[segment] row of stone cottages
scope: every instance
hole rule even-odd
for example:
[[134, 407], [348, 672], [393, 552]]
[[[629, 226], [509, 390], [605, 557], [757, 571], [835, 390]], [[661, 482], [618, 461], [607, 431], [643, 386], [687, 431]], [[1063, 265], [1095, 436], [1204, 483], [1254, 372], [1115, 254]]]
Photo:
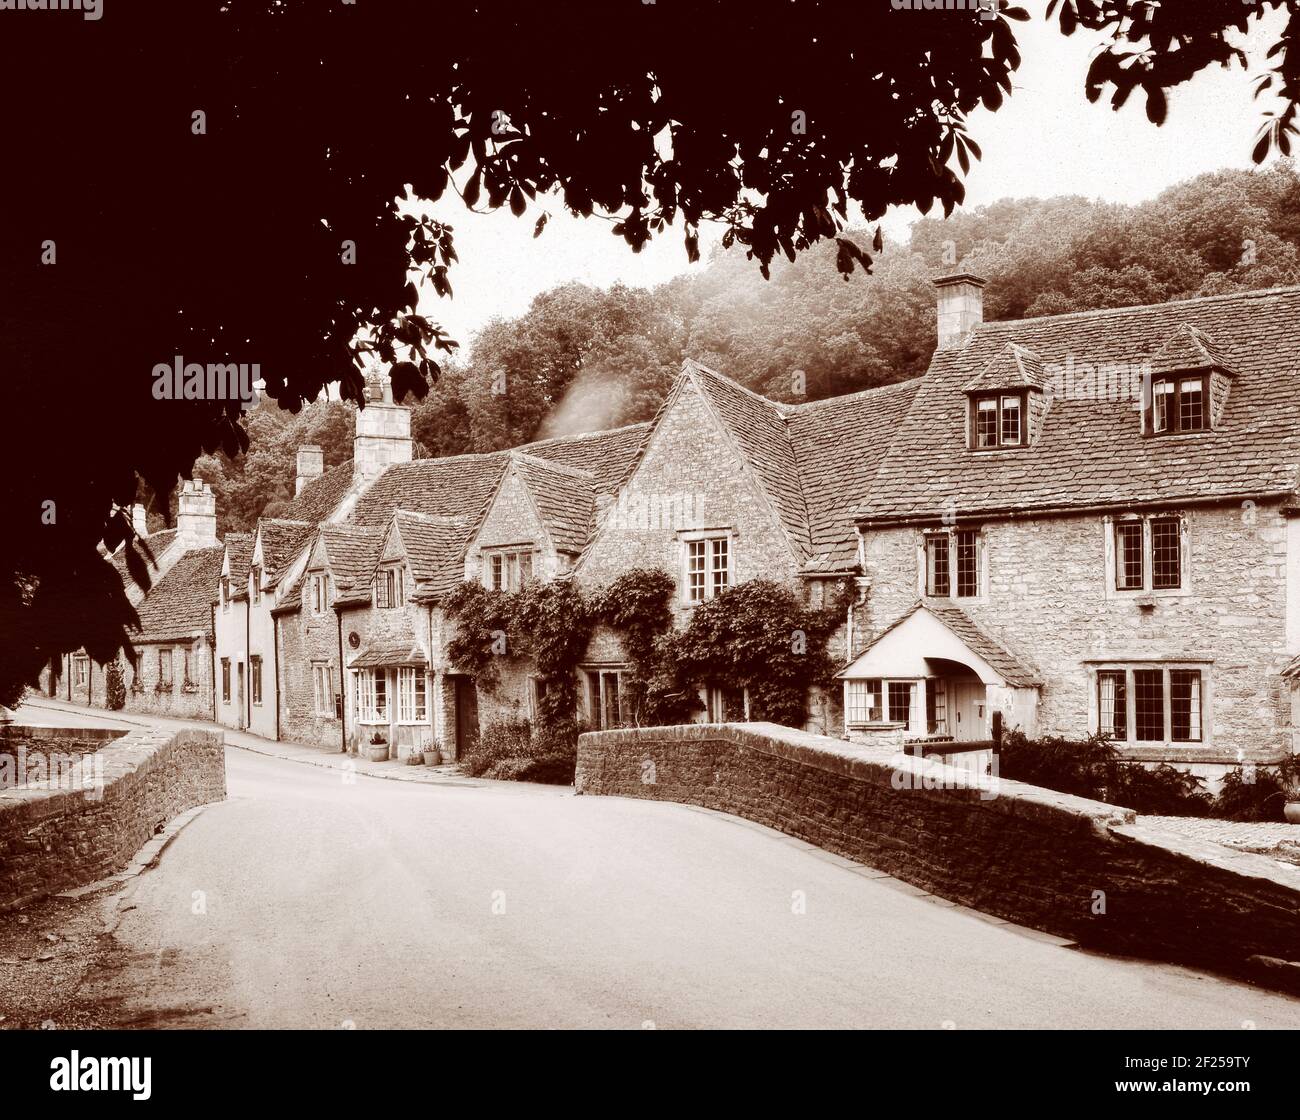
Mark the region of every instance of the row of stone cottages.
[[[843, 693], [811, 697], [809, 727], [894, 744], [900, 739], [987, 740], [994, 716], [1031, 734], [1108, 734], [1135, 760], [1175, 762], [1213, 779], [1238, 760], [1274, 761], [1294, 748], [1300, 701], [1300, 289], [1280, 289], [1018, 321], [982, 322], [982, 279], [960, 274], [938, 279], [938, 348], [921, 379], [795, 406], [771, 401], [688, 359], [654, 421], [492, 453], [413, 461], [409, 414], [379, 382], [358, 416], [353, 460], [324, 472], [319, 448], [298, 452], [297, 495], [287, 515], [218, 542], [211, 492], [197, 483], [182, 489], [177, 530], [148, 537], [159, 579], [143, 603], [127, 707], [215, 718], [269, 737], [347, 746], [382, 730], [398, 756], [436, 737], [453, 757], [485, 718], [534, 710], [537, 682], [525, 663], [487, 691], [449, 662], [442, 600], [461, 579], [509, 589], [530, 578], [601, 587], [632, 567], [661, 567], [676, 576], [679, 623], [701, 602], [756, 576], [792, 582], [818, 602], [828, 580], [853, 577], [858, 591], [831, 646], [842, 666]], [[627, 663], [616, 634], [598, 633], [582, 666], [581, 717], [595, 727], [625, 719], [619, 684]], [[43, 682], [69, 699], [103, 703], [103, 669], [73, 655]], [[703, 695], [705, 720], [744, 719], [749, 698], [722, 690]]]

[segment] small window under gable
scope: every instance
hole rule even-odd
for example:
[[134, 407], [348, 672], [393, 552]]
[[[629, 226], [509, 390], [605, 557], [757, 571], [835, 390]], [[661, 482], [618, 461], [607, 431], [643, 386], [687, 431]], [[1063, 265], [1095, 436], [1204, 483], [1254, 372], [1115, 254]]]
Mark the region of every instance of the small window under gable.
[[1234, 372], [1213, 340], [1199, 328], [1185, 323], [1176, 328], [1151, 358], [1148, 385], [1143, 394], [1143, 431], [1150, 436], [1189, 434], [1214, 430], [1221, 424]]
[[1029, 446], [1036, 441], [1047, 408], [1043, 392], [1046, 379], [1042, 361], [1032, 350], [1014, 343], [1009, 343], [965, 389], [967, 400], [967, 440], [969, 449], [977, 451], [1009, 450]]

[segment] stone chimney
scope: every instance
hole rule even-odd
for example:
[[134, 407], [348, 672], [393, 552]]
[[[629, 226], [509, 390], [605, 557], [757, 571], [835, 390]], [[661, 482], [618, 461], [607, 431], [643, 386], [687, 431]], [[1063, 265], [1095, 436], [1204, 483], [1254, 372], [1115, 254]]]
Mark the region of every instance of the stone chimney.
[[413, 457], [413, 442], [411, 436], [411, 409], [394, 403], [390, 381], [385, 371], [375, 370], [366, 376], [367, 398], [366, 406], [357, 410], [354, 444], [354, 484], [369, 485], [392, 464], [410, 462]]
[[321, 476], [324, 471], [324, 462], [323, 449], [315, 445], [304, 445], [298, 449], [297, 454], [295, 489], [295, 497], [300, 494], [305, 486], [311, 481]]
[[974, 328], [983, 321], [983, 290], [987, 282], [983, 279], [968, 272], [935, 278], [934, 284], [938, 290], [938, 348], [943, 349], [960, 345]]
[[208, 483], [195, 480], [188, 480], [183, 483], [178, 497], [177, 538], [183, 550], [211, 547], [219, 544], [216, 529], [216, 508], [215, 497]]
[[135, 534], [139, 537], [143, 537], [148, 535], [146, 507], [141, 503], [135, 503], [131, 508], [131, 521]]

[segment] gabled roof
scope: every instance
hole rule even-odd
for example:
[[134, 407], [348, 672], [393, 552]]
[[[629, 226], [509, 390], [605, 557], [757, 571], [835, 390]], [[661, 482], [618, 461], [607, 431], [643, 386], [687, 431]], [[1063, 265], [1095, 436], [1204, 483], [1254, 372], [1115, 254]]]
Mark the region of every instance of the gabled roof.
[[[408, 511], [398, 511], [394, 518], [394, 525], [400, 537], [413, 578], [417, 586], [417, 594], [438, 597], [449, 591], [462, 581], [464, 553], [474, 530], [470, 517], [433, 517]], [[376, 569], [380, 561], [376, 556]]]
[[596, 479], [592, 471], [575, 469], [521, 452], [511, 454], [511, 464], [528, 489], [538, 513], [556, 548], [561, 551], [579, 554], [585, 545], [593, 528], [596, 506]]
[[1233, 377], [1236, 372], [1229, 367], [1221, 350], [1205, 331], [1189, 323], [1181, 323], [1172, 331], [1167, 339], [1151, 358], [1152, 376], [1212, 369], [1219, 369]]
[[985, 367], [978, 376], [965, 386], [965, 392], [971, 392], [1017, 388], [1032, 388], [1042, 390], [1047, 380], [1041, 358], [1026, 347], [1010, 342]]
[[133, 634], [133, 641], [144, 643], [188, 640], [200, 633], [212, 639], [211, 609], [223, 562], [224, 549], [220, 546], [185, 552], [155, 586], [137, 610], [141, 624]]
[[1300, 679], [1300, 656], [1296, 656], [1283, 670], [1282, 677], [1293, 680]]
[[[891, 666], [899, 676], [911, 676], [913, 671], [904, 660], [933, 659], [961, 660], [967, 654], [973, 654], [986, 667], [980, 676], [988, 678], [990, 669], [994, 678], [1011, 687], [1034, 688], [1041, 684], [1040, 676], [1034, 669], [981, 630], [972, 619], [957, 607], [918, 601], [905, 613], [881, 631], [838, 677], [889, 677]], [[902, 636], [909, 631], [924, 630], [929, 626], [929, 639], [912, 638], [913, 646], [909, 651]], [[873, 654], [888, 664], [872, 666], [871, 659]], [[928, 616], [942, 625], [937, 629], [922, 616]]]
[[283, 519], [261, 519], [258, 524], [258, 532], [261, 542], [261, 554], [263, 573], [268, 587], [276, 587], [286, 567], [301, 550], [311, 536], [314, 526], [306, 521], [294, 521]]
[[780, 405], [745, 388], [736, 382], [688, 358], [682, 370], [693, 381], [732, 436], [743, 458], [750, 464], [775, 508], [780, 520], [801, 560], [808, 554], [811, 544], [808, 527], [808, 515], [785, 413]]
[[944, 623], [969, 649], [980, 657], [1002, 676], [1008, 685], [1014, 687], [1037, 687], [1041, 682], [1039, 674], [996, 641], [985, 634], [965, 612], [954, 606], [942, 606], [930, 604], [927, 609]]
[[[1017, 321], [981, 324], [962, 345], [936, 351], [928, 372], [883, 461], [859, 513], [862, 521], [933, 517], [950, 507], [971, 515], [1196, 499], [1236, 499], [1296, 491], [1300, 459], [1300, 287], [1239, 293], [1150, 306], [1120, 308]], [[1078, 385], [1067, 383], [1054, 395], [1034, 446], [1001, 452], [967, 450], [965, 388], [1012, 342], [1073, 373]], [[1178, 437], [1143, 437], [1138, 408], [1143, 370], [1175, 332], [1238, 373], [1216, 430]], [[1127, 387], [1123, 394], [1096, 390], [1117, 381]], [[1082, 375], [1089, 366], [1103, 376]]]
[[379, 528], [350, 525], [322, 525], [319, 530], [319, 536], [323, 540], [329, 570], [334, 582], [337, 599], [346, 599], [358, 596], [369, 597], [369, 585], [385, 534]]
[[592, 473], [597, 494], [612, 493], [647, 439], [653, 422], [645, 421], [615, 429], [544, 439], [513, 449], [547, 461]]
[[857, 538], [852, 512], [871, 496], [871, 482], [891, 440], [895, 428], [911, 404], [921, 380], [913, 380], [789, 408], [789, 428], [808, 513], [811, 554], [804, 566], [805, 573], [848, 571], [856, 567]]
[[228, 558], [229, 575], [232, 600], [248, 597], [248, 576], [253, 549], [254, 535], [245, 533], [229, 533], [225, 538], [225, 551]]

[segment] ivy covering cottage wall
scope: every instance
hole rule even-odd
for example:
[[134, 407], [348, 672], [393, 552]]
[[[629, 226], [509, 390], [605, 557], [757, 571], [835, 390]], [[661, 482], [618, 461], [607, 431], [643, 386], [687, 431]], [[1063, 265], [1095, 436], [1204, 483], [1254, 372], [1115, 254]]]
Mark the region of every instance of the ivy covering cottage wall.
[[537, 684], [536, 725], [526, 729], [522, 720], [505, 720], [483, 728], [480, 772], [489, 772], [502, 761], [501, 752], [531, 750], [536, 757], [569, 759], [569, 778], [580, 724], [579, 670], [597, 626], [614, 631], [628, 660], [622, 686], [626, 723], [645, 726], [690, 722], [702, 709], [699, 690], [722, 686], [747, 692], [751, 718], [802, 726], [810, 689], [829, 686], [834, 669], [826, 644], [841, 624], [853, 588], [845, 580], [828, 606], [809, 608], [792, 587], [769, 580], [750, 580], [698, 606], [682, 629], [674, 629], [675, 579], [660, 569], [633, 569], [603, 588], [585, 593], [569, 583], [530, 583], [518, 592], [493, 592], [472, 581], [459, 586], [444, 607], [458, 634], [447, 646], [451, 660], [489, 694], [499, 685], [505, 665], [531, 660]]

